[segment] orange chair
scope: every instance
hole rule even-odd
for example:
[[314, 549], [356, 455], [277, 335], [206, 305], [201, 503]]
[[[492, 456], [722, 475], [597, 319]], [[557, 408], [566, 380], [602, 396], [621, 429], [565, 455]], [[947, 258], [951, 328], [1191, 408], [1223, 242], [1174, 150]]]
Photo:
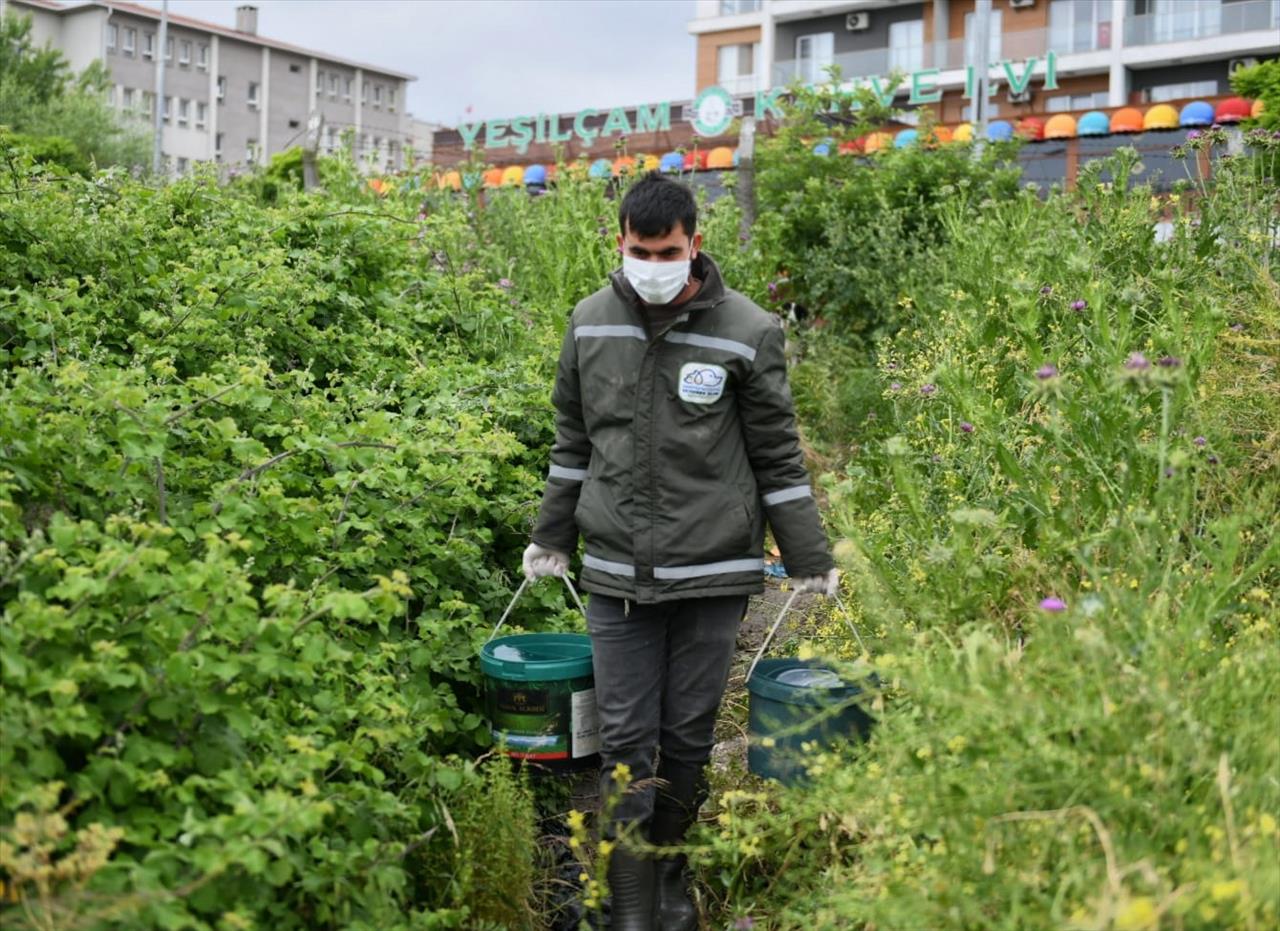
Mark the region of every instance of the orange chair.
[[1050, 117], [1045, 125], [1044, 134], [1044, 139], [1067, 139], [1077, 137], [1077, 126], [1075, 118], [1069, 114], [1061, 113]]
[[491, 188], [501, 187], [503, 178], [503, 169], [499, 167], [495, 167], [484, 171], [482, 184], [486, 187]]
[[867, 153], [890, 149], [893, 147], [894, 137], [890, 134], [886, 132], [873, 132], [867, 136], [864, 148]]
[[1114, 112], [1111, 116], [1109, 123], [1110, 133], [1140, 133], [1143, 129], [1143, 117], [1140, 111], [1132, 107], [1125, 107]]
[[707, 161], [707, 167], [710, 169], [728, 169], [733, 167], [733, 150], [729, 147], [721, 146], [709, 150]]

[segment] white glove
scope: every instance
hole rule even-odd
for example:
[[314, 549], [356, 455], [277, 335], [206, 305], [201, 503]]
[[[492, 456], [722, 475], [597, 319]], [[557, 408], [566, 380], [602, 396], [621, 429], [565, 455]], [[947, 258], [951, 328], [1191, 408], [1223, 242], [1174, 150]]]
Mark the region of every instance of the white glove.
[[818, 594], [819, 596], [828, 598], [836, 596], [839, 591], [839, 572], [838, 568], [832, 568], [827, 574], [815, 576], [795, 578], [795, 588], [797, 592]]
[[569, 569], [569, 556], [560, 552], [542, 547], [535, 543], [531, 543], [524, 551], [522, 559], [522, 566], [524, 574], [528, 580], [532, 581], [549, 575], [564, 576]]

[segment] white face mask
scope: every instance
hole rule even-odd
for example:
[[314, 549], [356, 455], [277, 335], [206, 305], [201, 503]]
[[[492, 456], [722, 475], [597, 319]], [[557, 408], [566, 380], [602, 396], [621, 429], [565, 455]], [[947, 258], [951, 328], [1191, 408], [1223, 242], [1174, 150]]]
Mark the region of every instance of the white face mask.
[[623, 260], [623, 273], [642, 300], [648, 304], [661, 305], [670, 303], [683, 289], [688, 282], [691, 270], [691, 261], [647, 261], [624, 255]]

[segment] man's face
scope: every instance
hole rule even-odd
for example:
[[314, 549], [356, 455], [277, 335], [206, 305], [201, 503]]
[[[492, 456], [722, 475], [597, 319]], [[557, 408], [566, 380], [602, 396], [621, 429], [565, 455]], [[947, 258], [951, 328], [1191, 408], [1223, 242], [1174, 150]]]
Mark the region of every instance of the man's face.
[[701, 246], [701, 232], [695, 232], [691, 238], [686, 234], [682, 225], [678, 223], [665, 233], [658, 236], [646, 237], [637, 233], [628, 226], [625, 235], [618, 235], [617, 239], [619, 251], [628, 256], [644, 261], [679, 261], [696, 258]]

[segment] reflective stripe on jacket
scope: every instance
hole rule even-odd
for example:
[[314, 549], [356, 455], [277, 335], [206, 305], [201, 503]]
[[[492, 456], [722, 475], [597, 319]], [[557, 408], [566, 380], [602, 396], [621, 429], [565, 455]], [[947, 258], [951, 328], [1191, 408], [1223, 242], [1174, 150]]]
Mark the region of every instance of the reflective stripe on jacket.
[[767, 517], [791, 577], [825, 574], [833, 565], [798, 441], [779, 322], [741, 294], [725, 288], [716, 264], [703, 252], [693, 265], [703, 287], [670, 327], [647, 338], [641, 303], [621, 273], [575, 308], [564, 337], [552, 399], [556, 409], [556, 437], [533, 542], [572, 554], [580, 532], [586, 545], [581, 582], [585, 590], [644, 602], [763, 591], [763, 525]]

